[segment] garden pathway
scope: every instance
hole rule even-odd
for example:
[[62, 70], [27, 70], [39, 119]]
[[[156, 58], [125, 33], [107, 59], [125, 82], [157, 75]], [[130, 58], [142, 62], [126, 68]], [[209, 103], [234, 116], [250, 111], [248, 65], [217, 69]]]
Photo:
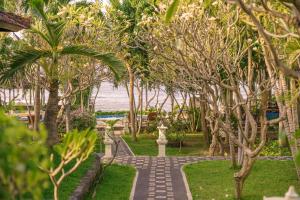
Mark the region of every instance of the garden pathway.
[[[182, 170], [182, 166], [186, 164], [193, 163], [200, 161], [215, 160], [224, 160], [227, 158], [221, 157], [207, 157], [185, 156], [156, 157], [146, 156], [135, 156], [132, 152], [129, 147], [124, 140], [118, 137], [119, 142], [119, 148], [114, 162], [122, 164], [130, 165], [134, 166], [137, 170], [137, 176], [136, 181], [133, 187], [133, 190], [131, 195], [131, 199], [136, 200], [157, 200], [161, 199], [172, 200], [188, 200], [192, 199], [186, 179], [185, 175]], [[281, 157], [260, 157], [260, 159], [269, 160], [290, 160], [293, 158], [286, 156]]]
[[132, 200], [156, 200], [160, 199], [175, 200], [185, 200], [192, 199], [186, 181], [185, 176], [181, 170], [182, 166], [188, 163], [196, 162], [202, 160], [224, 160], [224, 157], [193, 157], [189, 156], [183, 157], [161, 157], [139, 156], [134, 156], [133, 154], [125, 142], [120, 138], [120, 143], [116, 159], [115, 158], [115, 163], [134, 165], [138, 172], [136, 182], [134, 186], [134, 190], [132, 196]]

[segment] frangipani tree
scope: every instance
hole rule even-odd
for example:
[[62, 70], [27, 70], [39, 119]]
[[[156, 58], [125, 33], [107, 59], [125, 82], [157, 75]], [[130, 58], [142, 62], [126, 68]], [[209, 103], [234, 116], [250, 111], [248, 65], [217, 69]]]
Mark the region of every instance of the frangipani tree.
[[[230, 11], [232, 6], [223, 4], [222, 1], [216, 1], [212, 8], [203, 3], [194, 3], [182, 6], [180, 10], [169, 24], [161, 21], [159, 17], [145, 19], [145, 23], [149, 24], [148, 29], [152, 33], [147, 37], [153, 48], [151, 66], [156, 72], [163, 74], [163, 80], [172, 82], [177, 86], [186, 91], [194, 91], [207, 105], [206, 119], [210, 122], [210, 131], [212, 135], [212, 142], [209, 151], [214, 154], [217, 144], [224, 142], [230, 146], [230, 154], [233, 167], [236, 163], [235, 146], [241, 148], [243, 153], [241, 168], [234, 176], [236, 187], [236, 197], [241, 200], [243, 187], [246, 179], [250, 173], [256, 159], [266, 142], [267, 136], [267, 128], [271, 124], [280, 122], [281, 118], [272, 121], [266, 120], [266, 114], [270, 92], [273, 86], [271, 80], [266, 76], [267, 70], [264, 64], [256, 65], [255, 61], [243, 64], [249, 53], [249, 49], [253, 48], [258, 42], [245, 39], [245, 28], [239, 24], [236, 13]], [[261, 100], [261, 110], [258, 117], [256, 112], [252, 110], [248, 102], [253, 102], [257, 99]], [[247, 118], [248, 126], [243, 127]]]
[[37, 17], [34, 25], [31, 29], [30, 33], [39, 36], [36, 42], [41, 46], [29, 45], [15, 52], [9, 64], [3, 70], [0, 80], [4, 81], [18, 74], [26, 72], [26, 69], [36, 62], [43, 62], [42, 66], [47, 78], [48, 83], [49, 95], [45, 115], [45, 125], [48, 131], [48, 144], [52, 145], [58, 142], [56, 118], [57, 120], [59, 98], [58, 94], [60, 82], [59, 75], [61, 63], [60, 62], [64, 56], [84, 56], [93, 58], [100, 61], [111, 69], [118, 80], [120, 74], [122, 74], [124, 70], [123, 64], [111, 53], [101, 52], [84, 45], [71, 43], [73, 41], [65, 42], [65, 35], [67, 20], [56, 16], [56, 12], [59, 7], [57, 9], [47, 10], [47, 4], [42, 0], [32, 0], [30, 8]]

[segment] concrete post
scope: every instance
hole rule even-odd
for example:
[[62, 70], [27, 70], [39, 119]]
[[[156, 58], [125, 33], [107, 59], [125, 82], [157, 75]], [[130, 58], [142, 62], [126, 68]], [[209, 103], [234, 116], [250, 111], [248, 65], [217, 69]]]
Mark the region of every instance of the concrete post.
[[165, 135], [167, 128], [167, 126], [166, 128], [163, 124], [159, 127], [157, 127], [159, 131], [159, 138], [156, 140], [158, 145], [158, 157], [165, 157], [166, 155], [165, 147], [168, 141], [167, 140]]
[[103, 158], [104, 159], [109, 159], [113, 157], [112, 152], [112, 148], [113, 140], [108, 136], [113, 134], [111, 134], [111, 127], [107, 126], [105, 129], [105, 137], [103, 142], [105, 145], [105, 154]]

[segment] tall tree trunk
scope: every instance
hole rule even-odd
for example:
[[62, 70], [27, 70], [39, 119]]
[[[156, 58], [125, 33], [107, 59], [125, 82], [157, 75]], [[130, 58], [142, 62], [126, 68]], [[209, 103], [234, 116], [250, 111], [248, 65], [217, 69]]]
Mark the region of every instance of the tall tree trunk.
[[37, 71], [36, 75], [37, 75], [36, 79], [35, 92], [34, 111], [35, 115], [34, 122], [34, 130], [39, 131], [40, 116], [41, 104], [41, 97], [40, 80], [40, 69], [41, 68], [37, 67]]
[[140, 91], [139, 100], [139, 104], [140, 104], [138, 108], [139, 108], [140, 115], [139, 120], [139, 124], [137, 134], [138, 135], [140, 134], [142, 127], [143, 123], [142, 125], [143, 119], [143, 85], [141, 81], [140, 86]]
[[146, 81], [145, 88], [145, 105], [146, 103], [145, 107], [145, 111], [149, 110], [148, 109], [148, 103], [147, 105], [148, 99], [148, 81]]
[[206, 118], [206, 106], [205, 101], [204, 103], [201, 99], [200, 101], [200, 115], [201, 125], [201, 129], [204, 135], [204, 138], [206, 147], [209, 147], [210, 143], [209, 130], [207, 126], [207, 122], [205, 116]]
[[66, 98], [65, 113], [65, 117], [66, 129], [66, 133], [67, 133], [72, 129], [70, 125], [71, 108], [71, 104], [69, 98], [70, 97]]
[[46, 108], [45, 114], [45, 118], [44, 120], [46, 128], [48, 132], [48, 136], [47, 143], [49, 146], [53, 146], [55, 144], [59, 142], [59, 140], [57, 132], [57, 124], [58, 106], [59, 99], [58, 95], [59, 85], [59, 81], [57, 80], [52, 80], [50, 84], [49, 92], [49, 96]]
[[129, 80], [130, 84], [129, 89], [129, 98], [130, 116], [130, 122], [131, 126], [130, 128], [132, 136], [133, 141], [137, 141], [136, 132], [136, 121], [135, 114], [134, 95], [134, 82], [135, 78], [134, 77], [134, 73], [133, 73], [131, 68], [129, 67], [128, 66]]

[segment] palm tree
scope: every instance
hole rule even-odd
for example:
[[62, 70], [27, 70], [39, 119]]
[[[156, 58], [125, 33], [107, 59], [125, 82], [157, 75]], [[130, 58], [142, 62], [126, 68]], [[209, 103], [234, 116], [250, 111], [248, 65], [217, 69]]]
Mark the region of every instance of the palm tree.
[[[155, 12], [154, 6], [151, 1], [145, 0], [110, 0], [112, 8], [109, 12], [109, 24], [116, 33], [116, 38], [118, 38], [118, 45], [117, 49], [120, 51], [124, 58], [124, 62], [126, 62], [126, 66], [128, 74], [129, 84], [128, 90], [129, 98], [129, 108], [130, 130], [132, 137], [133, 141], [137, 141], [137, 115], [135, 105], [135, 101], [134, 84], [135, 80], [139, 77], [143, 77], [147, 76], [148, 70], [148, 61], [147, 44], [142, 42], [137, 39], [137, 32], [139, 35], [142, 30], [140, 30], [138, 24], [141, 20], [143, 14], [154, 14]], [[124, 43], [123, 38], [129, 36], [128, 41]], [[118, 13], [122, 13], [121, 17]], [[121, 49], [118, 47], [121, 46]]]
[[46, 128], [48, 131], [48, 145], [52, 146], [58, 142], [57, 127], [57, 123], [56, 123], [58, 112], [58, 106], [59, 98], [58, 94], [60, 82], [59, 77], [59, 62], [62, 57], [76, 55], [90, 57], [99, 60], [110, 68], [115, 75], [116, 79], [118, 79], [125, 69], [122, 63], [111, 53], [105, 53], [99, 52], [87, 46], [81, 45], [65, 45], [63, 42], [63, 36], [66, 29], [66, 22], [61, 19], [50, 20], [44, 9], [46, 3], [42, 0], [32, 0], [30, 6], [32, 12], [36, 14], [41, 23], [41, 25], [36, 28], [32, 27], [31, 32], [46, 44], [45, 48], [39, 48], [31, 46], [26, 47], [15, 52], [10, 61], [1, 74], [1, 80], [6, 81], [20, 73], [24, 73], [28, 67], [40, 60], [47, 63], [47, 65], [41, 65], [46, 75], [49, 82], [49, 96], [46, 108], [44, 121]]

